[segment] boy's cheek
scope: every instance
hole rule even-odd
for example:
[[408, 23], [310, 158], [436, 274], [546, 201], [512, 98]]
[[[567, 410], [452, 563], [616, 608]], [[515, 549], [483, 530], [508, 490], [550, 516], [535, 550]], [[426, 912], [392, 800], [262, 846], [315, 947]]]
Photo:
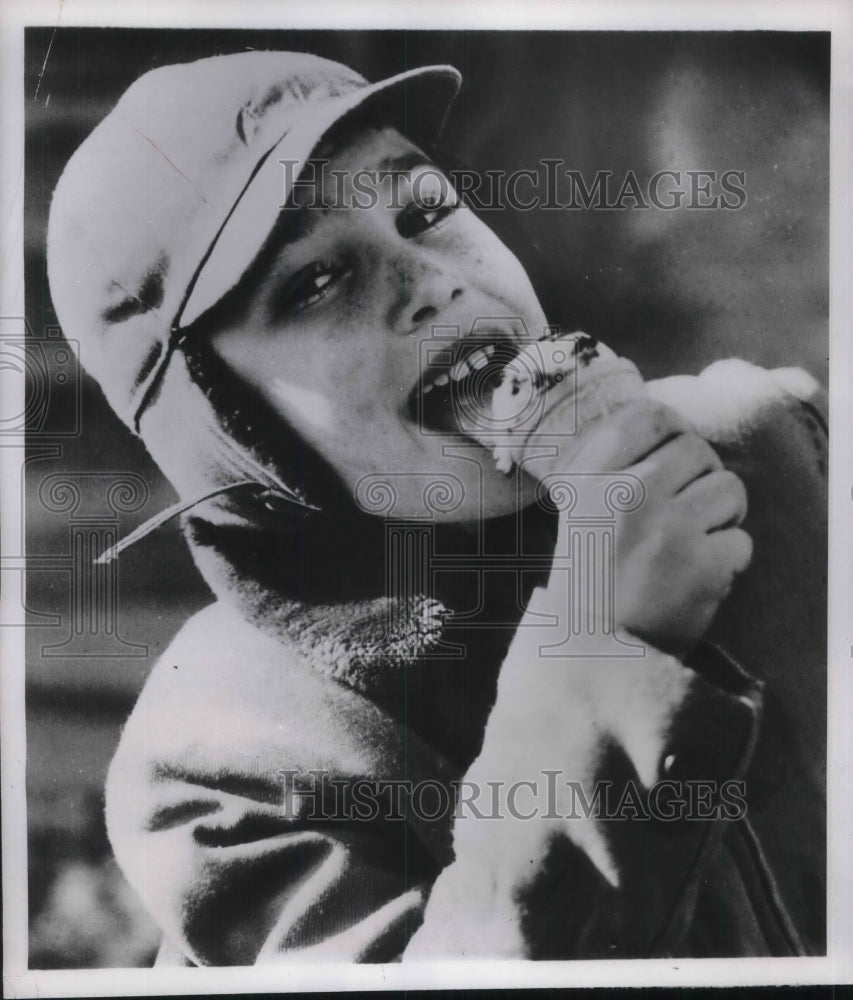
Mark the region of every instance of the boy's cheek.
[[530, 334], [535, 336], [539, 329], [546, 321], [543, 310], [526, 271], [518, 259], [505, 247], [501, 244], [498, 251], [478, 253], [474, 264], [477, 276], [477, 283], [493, 297], [502, 302], [530, 326], [531, 324], [537, 329], [529, 329]]
[[274, 378], [271, 384], [272, 401], [288, 420], [298, 426], [307, 426], [316, 432], [333, 433], [337, 423], [335, 408], [326, 393], [309, 388], [299, 383], [281, 378]]

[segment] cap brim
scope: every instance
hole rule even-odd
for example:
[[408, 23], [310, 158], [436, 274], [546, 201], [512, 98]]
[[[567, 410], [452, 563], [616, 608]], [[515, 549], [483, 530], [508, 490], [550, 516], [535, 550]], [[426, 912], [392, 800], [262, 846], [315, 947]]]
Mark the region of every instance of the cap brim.
[[397, 115], [388, 110], [387, 122], [416, 143], [431, 142], [439, 135], [449, 108], [460, 87], [461, 75], [453, 66], [439, 65], [411, 70], [315, 106], [306, 106], [306, 112], [263, 158], [227, 217], [195, 276], [178, 319], [179, 328], [187, 327], [213, 306], [236, 285], [260, 251], [291, 191], [293, 181], [297, 179], [318, 144], [332, 126], [353, 112], [375, 103], [384, 113], [383, 100], [403, 92], [402, 102], [396, 103]]

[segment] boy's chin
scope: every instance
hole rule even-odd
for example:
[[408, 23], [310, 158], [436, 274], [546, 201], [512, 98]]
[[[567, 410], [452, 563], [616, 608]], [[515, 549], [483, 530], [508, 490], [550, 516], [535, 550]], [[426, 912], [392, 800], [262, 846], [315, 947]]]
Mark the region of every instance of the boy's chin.
[[434, 437], [425, 455], [421, 452], [420, 461], [394, 471], [369, 473], [353, 484], [356, 504], [362, 511], [390, 518], [432, 521], [446, 523], [475, 522], [508, 515], [533, 502], [536, 495], [536, 482], [516, 468], [508, 475], [499, 471], [490, 452], [462, 435], [443, 435]]

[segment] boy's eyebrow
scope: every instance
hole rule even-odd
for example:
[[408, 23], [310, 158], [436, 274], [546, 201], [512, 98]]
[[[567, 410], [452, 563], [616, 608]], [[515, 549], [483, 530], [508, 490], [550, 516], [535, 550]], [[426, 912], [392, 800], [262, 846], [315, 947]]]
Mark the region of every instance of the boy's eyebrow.
[[[285, 210], [280, 211], [267, 242], [268, 247], [281, 248], [292, 244], [309, 234], [319, 219], [331, 212], [331, 206], [323, 205], [321, 198], [319, 203], [311, 203], [306, 205], [290, 206]], [[428, 155], [420, 151], [414, 150], [399, 155], [383, 157], [369, 172], [375, 171], [379, 176], [394, 174], [406, 174], [419, 167], [427, 167], [437, 170], [441, 169]]]
[[331, 211], [330, 207], [320, 204], [310, 204], [289, 207], [280, 211], [270, 235], [270, 242], [279, 248], [290, 245], [309, 234], [316, 224], [320, 217], [327, 215]]
[[426, 154], [420, 151], [415, 150], [395, 156], [382, 157], [377, 166], [380, 173], [406, 173], [418, 167], [426, 166], [439, 170], [438, 165]]

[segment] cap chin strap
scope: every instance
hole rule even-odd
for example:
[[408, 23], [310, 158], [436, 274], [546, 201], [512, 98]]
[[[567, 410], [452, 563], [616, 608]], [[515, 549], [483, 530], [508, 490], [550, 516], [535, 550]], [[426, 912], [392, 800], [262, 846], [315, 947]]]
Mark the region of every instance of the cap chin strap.
[[189, 501], [180, 501], [170, 506], [147, 520], [133, 531], [106, 550], [94, 560], [94, 565], [106, 565], [113, 561], [119, 554], [169, 521], [198, 505], [219, 495], [238, 490], [252, 488], [258, 491], [256, 499], [261, 501], [270, 510], [280, 509], [276, 501], [282, 501], [287, 504], [313, 511], [319, 512], [321, 508], [309, 503], [294, 492], [282, 487], [270, 487], [256, 480], [247, 479], [220, 487], [204, 495]]

